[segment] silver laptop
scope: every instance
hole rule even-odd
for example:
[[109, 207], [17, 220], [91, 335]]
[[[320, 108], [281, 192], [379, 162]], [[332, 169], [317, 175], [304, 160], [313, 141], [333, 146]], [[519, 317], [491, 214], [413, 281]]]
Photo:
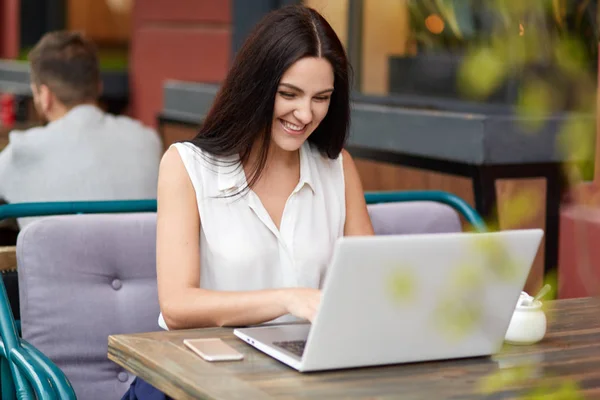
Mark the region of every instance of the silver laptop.
[[234, 329], [235, 336], [300, 372], [493, 355], [500, 350], [509, 322], [543, 236], [543, 230], [533, 229], [480, 233], [460, 233], [357, 237], [343, 237], [338, 240], [324, 284], [320, 308], [312, 325], [307, 323]]

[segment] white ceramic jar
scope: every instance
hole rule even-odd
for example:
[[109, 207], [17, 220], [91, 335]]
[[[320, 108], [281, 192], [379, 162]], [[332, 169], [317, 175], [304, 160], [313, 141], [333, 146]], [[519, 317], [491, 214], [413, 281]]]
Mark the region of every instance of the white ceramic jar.
[[509, 324], [505, 337], [506, 343], [524, 345], [537, 343], [542, 340], [546, 332], [547, 322], [545, 314], [542, 308], [542, 302], [536, 301], [530, 305], [523, 305], [519, 302]]

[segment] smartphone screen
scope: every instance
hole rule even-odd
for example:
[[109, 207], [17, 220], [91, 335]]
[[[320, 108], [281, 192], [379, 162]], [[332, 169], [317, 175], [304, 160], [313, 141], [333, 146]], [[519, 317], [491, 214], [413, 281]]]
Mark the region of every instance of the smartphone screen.
[[205, 360], [210, 361], [225, 361], [242, 360], [244, 355], [233, 348], [220, 339], [216, 338], [208, 338], [206, 339], [184, 339], [184, 345], [186, 346]]

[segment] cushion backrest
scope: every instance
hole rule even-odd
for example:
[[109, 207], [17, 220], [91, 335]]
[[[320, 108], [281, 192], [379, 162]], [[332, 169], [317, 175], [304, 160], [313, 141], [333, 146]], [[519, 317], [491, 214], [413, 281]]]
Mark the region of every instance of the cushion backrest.
[[457, 212], [450, 206], [440, 203], [428, 201], [412, 201], [408, 202], [383, 203], [368, 205], [368, 210], [376, 235], [404, 234], [435, 233], [461, 232], [462, 228], [461, 221]]
[[157, 291], [155, 257], [156, 217], [154, 213], [124, 214], [71, 215], [44, 218], [29, 225], [19, 234], [17, 245], [17, 254], [22, 330], [24, 338], [44, 353], [61, 368], [70, 380], [79, 399], [117, 399], [127, 390], [133, 376], [107, 358], [107, 337], [112, 334], [158, 331], [157, 318], [159, 311]]

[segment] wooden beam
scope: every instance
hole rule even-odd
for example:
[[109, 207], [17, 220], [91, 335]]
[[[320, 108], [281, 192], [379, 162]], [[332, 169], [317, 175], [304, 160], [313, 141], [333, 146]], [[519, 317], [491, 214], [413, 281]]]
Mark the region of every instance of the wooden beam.
[[17, 269], [16, 250], [16, 246], [5, 246], [0, 248], [0, 272], [5, 272], [15, 270]]

